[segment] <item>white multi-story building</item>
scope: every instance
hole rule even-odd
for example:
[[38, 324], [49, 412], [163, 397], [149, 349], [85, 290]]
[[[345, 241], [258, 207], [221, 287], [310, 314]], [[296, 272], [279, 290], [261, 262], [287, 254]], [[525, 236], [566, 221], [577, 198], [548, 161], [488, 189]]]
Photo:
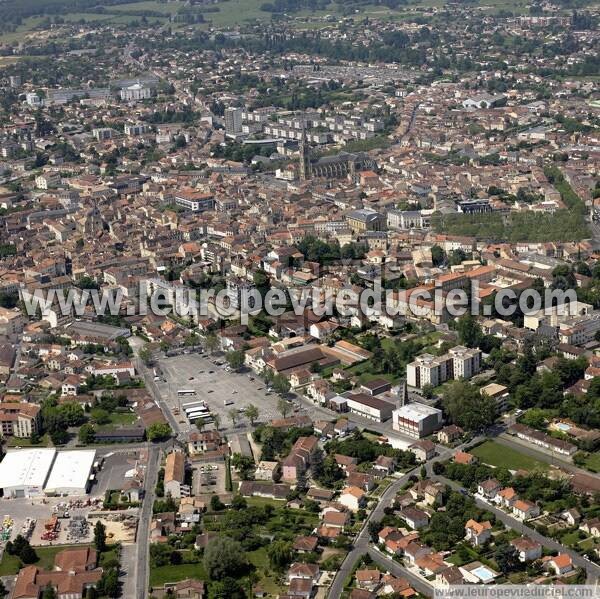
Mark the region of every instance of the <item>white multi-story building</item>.
[[423, 354], [407, 365], [407, 382], [410, 387], [422, 388], [426, 385], [437, 386], [448, 380], [463, 378], [469, 379], [480, 371], [481, 365], [481, 350], [473, 349], [462, 346], [456, 346], [440, 357], [429, 354]]
[[26, 96], [26, 103], [30, 106], [35, 107], [39, 107], [43, 105], [43, 100], [36, 94], [38, 93], [27, 93]]
[[142, 135], [148, 131], [148, 126], [143, 123], [137, 123], [133, 124], [127, 123], [129, 124], [125, 124], [124, 129], [125, 134], [129, 136], [138, 136]]
[[130, 86], [121, 89], [120, 94], [121, 99], [125, 101], [139, 101], [151, 98], [152, 92], [151, 88], [144, 85], [138, 82]]

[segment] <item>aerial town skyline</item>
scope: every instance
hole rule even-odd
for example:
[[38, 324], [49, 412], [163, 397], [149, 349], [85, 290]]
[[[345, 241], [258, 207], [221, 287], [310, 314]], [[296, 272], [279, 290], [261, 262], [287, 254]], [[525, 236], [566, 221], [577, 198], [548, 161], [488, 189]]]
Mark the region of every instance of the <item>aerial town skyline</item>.
[[593, 0], [492, 1], [370, 0], [3, 0], [0, 4], [0, 427], [0, 599], [341, 599], [557, 596], [597, 597], [600, 570], [600, 177], [599, 4]]

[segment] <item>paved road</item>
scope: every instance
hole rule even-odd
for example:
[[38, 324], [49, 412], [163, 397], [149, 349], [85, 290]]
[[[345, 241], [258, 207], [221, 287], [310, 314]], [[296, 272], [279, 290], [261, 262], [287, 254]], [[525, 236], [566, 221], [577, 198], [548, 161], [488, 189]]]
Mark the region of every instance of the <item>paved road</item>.
[[393, 482], [385, 491], [379, 499], [378, 504], [368, 516], [365, 521], [353, 545], [353, 549], [348, 553], [337, 573], [329, 589], [328, 595], [329, 599], [336, 599], [341, 596], [344, 586], [344, 582], [350, 574], [356, 562], [368, 551], [370, 539], [368, 526], [370, 522], [380, 520], [384, 514], [384, 509], [390, 505], [402, 486], [408, 482], [409, 477], [417, 472], [418, 468], [415, 468]]
[[[149, 568], [149, 529], [155, 495], [155, 491], [162, 452], [169, 442], [161, 444], [146, 444], [148, 451], [148, 459], [144, 481], [144, 497], [140, 513], [136, 538], [135, 551], [135, 557], [128, 549], [126, 557], [130, 560], [133, 556], [136, 564], [127, 570], [124, 585], [124, 596], [128, 598], [146, 599]], [[136, 355], [142, 345], [136, 342], [132, 343], [135, 355], [134, 363], [137, 370], [143, 377], [147, 388], [175, 432], [179, 430], [178, 425], [171, 412], [164, 403], [153, 380], [153, 374]]]
[[137, 599], [146, 599], [147, 596], [146, 589], [148, 581], [149, 563], [149, 527], [152, 514], [152, 509], [155, 497], [155, 488], [157, 483], [160, 458], [162, 451], [162, 446], [158, 445], [150, 445], [149, 451], [148, 461], [144, 483], [144, 499], [141, 510], [136, 539], [136, 558], [135, 595], [124, 594], [125, 597], [137, 597]]
[[380, 551], [374, 548], [369, 548], [368, 553], [371, 558], [384, 569], [399, 578], [402, 577], [408, 579], [413, 588], [426, 597], [432, 597], [434, 593], [434, 588], [428, 581], [409, 570]]
[[[377, 521], [383, 518], [385, 508], [391, 505], [396, 495], [407, 482], [410, 476], [418, 473], [421, 467], [420, 465], [407, 472], [389, 486], [380, 497], [376, 507], [371, 512], [366, 519], [353, 545], [353, 549], [349, 552], [337, 573], [330, 587], [328, 595], [328, 599], [336, 599], [341, 596], [344, 583], [354, 565], [361, 556], [370, 551], [369, 546], [370, 539], [368, 526], [371, 521]], [[428, 466], [440, 460], [446, 460], [455, 451], [464, 447], [462, 445], [454, 449], [438, 446], [438, 454], [428, 462]], [[425, 583], [410, 572], [412, 579], [416, 578]], [[429, 595], [433, 595], [430, 588]], [[387, 560], [395, 564], [393, 560]]]
[[[536, 530], [527, 526], [527, 525], [498, 508], [474, 496], [476, 504], [480, 507], [494, 514], [496, 518], [510, 528], [533, 539], [549, 549], [563, 553], [568, 553], [571, 557], [575, 565], [586, 570], [588, 578], [588, 584], [596, 583], [600, 575], [600, 566], [586, 560], [579, 554], [573, 550], [568, 548], [556, 541], [541, 534]], [[431, 478], [438, 480], [448, 485], [455, 490], [464, 492], [466, 490], [460, 484], [444, 477], [434, 474], [428, 463], [428, 472]]]

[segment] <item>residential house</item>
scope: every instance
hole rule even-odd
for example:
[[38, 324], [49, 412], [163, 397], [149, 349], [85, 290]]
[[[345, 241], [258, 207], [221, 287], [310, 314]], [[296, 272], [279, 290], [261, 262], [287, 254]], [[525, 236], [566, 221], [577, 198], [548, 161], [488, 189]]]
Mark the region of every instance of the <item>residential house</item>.
[[512, 504], [512, 509], [513, 515], [519, 519], [524, 521], [535, 517], [539, 515], [540, 511], [539, 507], [534, 503], [524, 500], [518, 499]]
[[303, 474], [310, 466], [311, 458], [318, 446], [318, 439], [312, 435], [308, 437], [302, 437], [298, 438], [289, 455], [284, 460], [282, 465], [283, 479], [287, 481], [296, 481], [299, 475]]
[[536, 541], [528, 537], [523, 537], [511, 540], [510, 543], [515, 549], [518, 555], [519, 561], [525, 563], [523, 562], [533, 561], [540, 558], [542, 554], [542, 545]]
[[165, 493], [176, 499], [189, 495], [189, 488], [186, 493], [184, 482], [185, 478], [185, 455], [181, 452], [175, 451], [167, 455], [165, 466], [164, 483]]
[[255, 471], [254, 477], [256, 480], [273, 481], [280, 468], [279, 462], [275, 461], [267, 461], [263, 460], [259, 462], [259, 463]]
[[465, 533], [466, 531], [465, 539], [476, 546], [480, 546], [490, 539], [492, 526], [490, 522], [486, 521], [479, 523], [472, 519], [470, 519], [465, 525]]
[[319, 539], [315, 536], [300, 536], [295, 539], [293, 546], [293, 550], [300, 554], [307, 553], [311, 553], [315, 552], [318, 546]]
[[511, 487], [500, 489], [493, 500], [499, 505], [504, 508], [512, 509], [514, 503], [518, 498], [516, 491]]
[[342, 505], [346, 506], [350, 511], [355, 512], [362, 508], [366, 505], [366, 492], [355, 486], [350, 486], [343, 489], [340, 496], [339, 501]]
[[584, 521], [580, 524], [579, 529], [587, 533], [596, 538], [600, 538], [600, 518], [596, 517], [596, 518], [589, 519]]
[[358, 587], [370, 591], [375, 591], [379, 586], [381, 582], [382, 578], [382, 574], [379, 570], [375, 569], [360, 569], [355, 571], [355, 575]]
[[445, 427], [441, 429], [437, 432], [437, 438], [439, 443], [449, 444], [458, 439], [462, 436], [464, 432], [462, 428], [456, 425], [452, 424]]
[[495, 479], [489, 479], [479, 483], [477, 489], [478, 494], [487, 499], [494, 499], [501, 487], [500, 483]]
[[429, 515], [425, 512], [417, 508], [411, 507], [407, 507], [399, 511], [400, 517], [406, 522], [409, 527], [415, 530], [418, 530], [425, 527], [429, 524]]
[[376, 460], [373, 467], [377, 470], [382, 472], [386, 477], [394, 472], [396, 463], [394, 458], [382, 455], [380, 455]]
[[561, 576], [573, 570], [573, 566], [572, 559], [570, 555], [565, 553], [561, 553], [547, 560], [546, 565], [547, 569], [554, 572], [557, 576]]
[[422, 439], [408, 446], [408, 450], [414, 454], [418, 460], [422, 461], [426, 461], [430, 459], [434, 456], [436, 452], [436, 448], [434, 443], [427, 439]]

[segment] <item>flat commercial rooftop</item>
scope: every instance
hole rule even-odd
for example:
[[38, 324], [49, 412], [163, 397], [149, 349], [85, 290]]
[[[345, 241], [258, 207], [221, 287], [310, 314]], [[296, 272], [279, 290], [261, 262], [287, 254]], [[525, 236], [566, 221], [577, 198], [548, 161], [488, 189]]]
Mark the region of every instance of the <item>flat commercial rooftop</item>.
[[413, 402], [415, 403], [406, 404], [395, 410], [394, 413], [396, 418], [399, 416], [414, 421], [419, 421], [431, 416], [441, 414], [440, 410], [424, 404]]
[[93, 466], [96, 456], [96, 450], [74, 450], [72, 451], [60, 451], [57, 455], [49, 477], [45, 487], [45, 492], [59, 492], [79, 489], [85, 492], [89, 476]]
[[56, 455], [56, 449], [52, 448], [32, 448], [9, 451], [0, 464], [0, 488], [4, 489], [17, 487], [37, 487], [41, 490], [46, 481]]

